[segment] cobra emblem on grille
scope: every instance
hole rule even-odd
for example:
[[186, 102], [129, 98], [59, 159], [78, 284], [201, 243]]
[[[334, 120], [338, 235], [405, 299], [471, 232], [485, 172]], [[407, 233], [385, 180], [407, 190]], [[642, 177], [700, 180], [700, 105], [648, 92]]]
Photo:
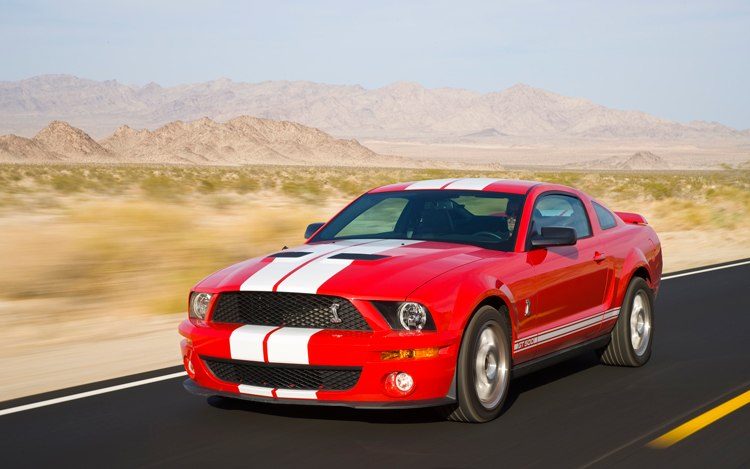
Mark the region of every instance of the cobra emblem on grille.
[[341, 304], [337, 303], [333, 303], [329, 308], [330, 314], [330, 322], [336, 324], [341, 323], [342, 321], [338, 314], [338, 310]]

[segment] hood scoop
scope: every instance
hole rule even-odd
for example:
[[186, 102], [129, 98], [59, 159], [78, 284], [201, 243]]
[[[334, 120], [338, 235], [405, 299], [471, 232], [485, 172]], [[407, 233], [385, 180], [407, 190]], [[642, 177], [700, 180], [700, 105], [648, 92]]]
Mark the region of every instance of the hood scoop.
[[374, 261], [390, 257], [386, 255], [373, 254], [353, 253], [341, 253], [328, 257], [328, 259], [355, 260]]
[[291, 251], [282, 251], [272, 254], [271, 254], [266, 257], [277, 258], [297, 258], [305, 256], [311, 254], [311, 252]]

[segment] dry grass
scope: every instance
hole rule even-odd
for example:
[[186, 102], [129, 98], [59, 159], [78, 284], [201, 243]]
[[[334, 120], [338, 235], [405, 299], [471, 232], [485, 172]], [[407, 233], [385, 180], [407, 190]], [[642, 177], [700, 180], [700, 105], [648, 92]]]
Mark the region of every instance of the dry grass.
[[[454, 176], [486, 176], [543, 180], [578, 186], [616, 209], [643, 213], [662, 236], [667, 270], [750, 256], [750, 171], [648, 174], [561, 172], [511, 172], [287, 167], [49, 166], [0, 165], [0, 318], [3, 322], [0, 373], [7, 378], [0, 387], [0, 400], [179, 363], [175, 328], [190, 286], [214, 270], [240, 260], [301, 242], [305, 224], [327, 219], [354, 196], [369, 188], [392, 182]], [[50, 376], [48, 357], [52, 354], [67, 365]]]
[[[270, 167], [85, 166], [36, 166], [0, 165], [0, 255], [4, 268], [0, 270], [0, 281], [4, 285], [0, 300], [19, 308], [33, 304], [25, 321], [63, 314], [81, 315], [115, 310], [125, 313], [169, 313], [184, 310], [187, 289], [206, 274], [231, 263], [301, 241], [305, 224], [329, 218], [345, 201], [369, 188], [392, 182], [452, 176], [490, 176], [554, 181], [581, 188], [616, 209], [636, 211], [647, 216], [655, 228], [664, 234], [677, 233], [682, 241], [688, 233], [720, 233], [722, 237], [744, 243], [750, 230], [750, 171], [651, 174], [562, 172], [556, 173], [454, 171], [438, 170]], [[682, 261], [666, 250], [668, 267], [682, 267]], [[0, 307], [2, 316], [10, 308]]]

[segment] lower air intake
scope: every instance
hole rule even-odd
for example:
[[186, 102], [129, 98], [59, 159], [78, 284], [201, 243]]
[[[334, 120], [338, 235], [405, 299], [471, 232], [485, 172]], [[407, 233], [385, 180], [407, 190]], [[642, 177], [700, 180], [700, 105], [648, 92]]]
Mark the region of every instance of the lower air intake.
[[232, 383], [272, 388], [308, 390], [321, 390], [338, 391], [349, 390], [355, 386], [361, 373], [361, 368], [337, 367], [320, 367], [296, 365], [277, 365], [253, 362], [207, 358], [202, 359], [210, 371], [220, 380]]

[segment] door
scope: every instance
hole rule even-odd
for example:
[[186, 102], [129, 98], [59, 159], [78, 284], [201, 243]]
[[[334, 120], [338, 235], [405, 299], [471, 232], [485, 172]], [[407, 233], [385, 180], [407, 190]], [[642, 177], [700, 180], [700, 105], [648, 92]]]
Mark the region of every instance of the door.
[[556, 226], [574, 228], [578, 239], [575, 245], [533, 249], [528, 251], [529, 258], [534, 267], [534, 276], [537, 292], [533, 300], [535, 304], [531, 305], [535, 338], [533, 342], [534, 356], [541, 356], [584, 341], [595, 334], [599, 319], [598, 315], [603, 311], [609, 270], [606, 260], [597, 249], [597, 240], [593, 238], [590, 220], [584, 205], [578, 197], [572, 194], [555, 192], [541, 195], [536, 201], [532, 215], [531, 236], [539, 233], [542, 227]]

